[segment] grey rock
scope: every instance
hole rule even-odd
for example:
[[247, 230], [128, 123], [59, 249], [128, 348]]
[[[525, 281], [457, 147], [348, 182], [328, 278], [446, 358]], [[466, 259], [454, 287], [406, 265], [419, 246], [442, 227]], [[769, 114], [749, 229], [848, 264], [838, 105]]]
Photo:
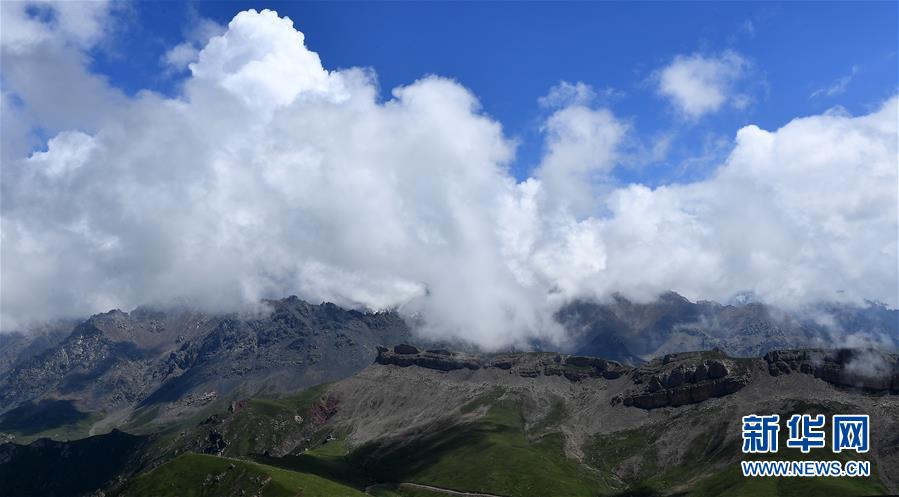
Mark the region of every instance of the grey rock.
[[708, 373], [708, 379], [716, 379], [726, 377], [729, 373], [728, 367], [721, 361], [716, 360], [712, 360], [707, 363]]
[[856, 388], [874, 392], [897, 393], [896, 380], [899, 375], [899, 356], [870, 349], [841, 349], [833, 350], [811, 349], [799, 350], [793, 349], [772, 351], [764, 355], [769, 374], [777, 376], [794, 372], [813, 376], [833, 385], [846, 388]]
[[399, 344], [394, 347], [394, 352], [397, 354], [408, 355], [417, 354], [419, 353], [419, 349], [411, 345], [405, 344]]
[[689, 353], [669, 354], [635, 369], [631, 373], [634, 387], [622, 395], [623, 405], [646, 409], [654, 409], [662, 407], [674, 407], [701, 402], [711, 398], [727, 396], [736, 392], [748, 384], [752, 375], [746, 370], [740, 370], [732, 360], [724, 356], [719, 352], [716, 357], [708, 358], [709, 353]]
[[252, 391], [265, 387], [274, 392], [285, 392], [349, 376], [372, 363], [378, 343], [408, 343], [412, 333], [401, 317], [392, 312], [370, 313], [342, 309], [332, 304], [312, 305], [293, 296], [285, 299], [265, 301], [267, 311], [261, 314], [245, 315], [232, 314], [212, 315], [185, 308], [160, 309], [138, 308], [129, 313], [116, 310], [96, 315], [74, 327], [58, 344], [17, 362], [8, 372], [0, 376], [0, 415], [26, 403], [57, 397], [72, 399], [81, 411], [115, 411], [159, 404], [175, 418], [200, 408], [208, 401], [246, 386]]

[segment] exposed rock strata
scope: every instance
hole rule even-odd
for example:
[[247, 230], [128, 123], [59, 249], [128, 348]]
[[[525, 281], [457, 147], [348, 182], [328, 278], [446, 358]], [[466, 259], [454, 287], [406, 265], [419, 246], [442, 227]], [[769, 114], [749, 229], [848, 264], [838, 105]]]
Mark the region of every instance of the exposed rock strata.
[[796, 373], [812, 375], [836, 386], [862, 389], [875, 392], [899, 394], [899, 356], [870, 349], [847, 349], [829, 350], [811, 349], [809, 350], [783, 350], [769, 352], [763, 357], [767, 364], [769, 373], [773, 376]]
[[553, 376], [562, 376], [571, 381], [579, 381], [589, 378], [599, 378], [614, 379], [626, 374], [630, 369], [617, 362], [598, 358], [547, 353], [502, 354], [491, 356], [480, 356], [437, 349], [421, 351], [411, 345], [401, 344], [390, 349], [379, 346], [376, 363], [404, 367], [414, 366], [443, 371], [450, 371], [463, 369], [476, 370], [483, 368], [507, 370], [522, 377]]
[[407, 367], [414, 366], [447, 372], [458, 370], [499, 369], [526, 378], [561, 376], [572, 382], [578, 382], [593, 378], [609, 380], [630, 379], [634, 386], [615, 399], [615, 403], [647, 409], [696, 403], [710, 398], [728, 395], [744, 387], [750, 379], [747, 369], [738, 365], [735, 359], [729, 358], [720, 353], [698, 353], [670, 354], [638, 368], [631, 368], [614, 361], [593, 357], [547, 353], [526, 353], [483, 356], [440, 350], [422, 350], [403, 344], [391, 348], [379, 347], [376, 362], [380, 364]]
[[645, 409], [651, 409], [669, 406], [673, 407], [701, 402], [710, 398], [721, 397], [734, 393], [748, 384], [751, 378], [747, 366], [739, 364], [737, 360], [717, 352], [669, 354], [633, 370], [631, 376], [636, 387], [615, 400], [623, 402], [627, 406], [633, 406]]

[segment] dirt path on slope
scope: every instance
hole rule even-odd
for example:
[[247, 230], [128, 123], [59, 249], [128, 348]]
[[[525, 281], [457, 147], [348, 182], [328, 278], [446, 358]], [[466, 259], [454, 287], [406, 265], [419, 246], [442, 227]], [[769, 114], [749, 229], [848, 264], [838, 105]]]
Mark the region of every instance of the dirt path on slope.
[[[403, 487], [421, 489], [458, 497], [507, 497], [499, 495], [487, 493], [469, 492], [455, 490], [423, 484], [407, 482], [394, 484], [398, 487]], [[368, 493], [370, 487], [365, 489], [365, 493]]]

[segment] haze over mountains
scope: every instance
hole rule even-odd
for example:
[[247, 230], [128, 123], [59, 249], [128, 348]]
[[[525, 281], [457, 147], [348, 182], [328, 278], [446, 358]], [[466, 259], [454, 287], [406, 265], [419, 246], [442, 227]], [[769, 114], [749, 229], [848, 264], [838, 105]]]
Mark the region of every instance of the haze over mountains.
[[[0, 431], [25, 433], [27, 437], [54, 427], [54, 421], [24, 430], [17, 429], [16, 420], [59, 417], [55, 424], [77, 426], [82, 432], [103, 432], [130, 422], [137, 413], [152, 410], [156, 422], [179, 418], [218, 400], [252, 395], [285, 393], [350, 376], [373, 362], [379, 345], [414, 343], [424, 346], [475, 350], [469, 343], [433, 342], [418, 334], [396, 312], [368, 313], [343, 309], [333, 304], [312, 305], [295, 297], [266, 302], [251, 314], [209, 314], [187, 308], [160, 310], [140, 307], [129, 313], [116, 310], [94, 316], [70, 329], [57, 327], [29, 334], [0, 335]], [[711, 302], [691, 302], [673, 292], [649, 304], [636, 304], [620, 296], [606, 303], [575, 302], [564, 307], [556, 316], [568, 335], [565, 343], [533, 343], [531, 348], [594, 356], [636, 365], [668, 353], [717, 349], [733, 356], [758, 357], [772, 350], [788, 348], [858, 346], [894, 350], [899, 337], [897, 311], [873, 304], [863, 308], [836, 305], [820, 306], [802, 313], [789, 313], [761, 304], [723, 305]]]
[[[292, 298], [271, 303], [273, 314], [247, 318], [202, 316], [194, 313], [113, 312], [91, 318], [58, 345], [6, 371], [0, 428], [21, 443], [0, 444], [0, 491], [10, 495], [84, 496], [105, 494], [130, 496], [199, 495], [343, 496], [430, 497], [466, 492], [509, 497], [625, 495], [822, 495], [839, 496], [879, 494], [899, 489], [899, 356], [874, 350], [778, 350], [753, 358], [733, 357], [719, 351], [667, 354], [635, 367], [605, 358], [547, 352], [474, 353], [403, 345], [370, 348], [375, 339], [409, 338], [409, 329], [392, 314], [366, 315], [328, 305], [314, 306]], [[865, 412], [872, 417], [872, 451], [859, 456], [874, 465], [871, 478], [800, 478], [786, 490], [774, 479], [751, 480], [738, 476], [740, 415], [761, 410], [780, 414]], [[630, 321], [669, 326], [676, 318], [665, 309], [692, 305], [670, 294], [665, 300], [629, 315]], [[594, 306], [594, 317], [635, 307], [619, 300], [616, 310]], [[326, 380], [331, 382], [296, 392], [289, 389]], [[598, 320], [586, 320], [594, 333], [603, 330]], [[70, 441], [30, 440], [47, 434]], [[791, 448], [777, 457], [804, 457]], [[172, 340], [179, 343], [178, 352], [164, 352]], [[755, 319], [747, 329], [758, 330], [765, 321]], [[113, 416], [79, 411], [89, 407]], [[9, 395], [9, 387], [31, 386]], [[48, 464], [55, 470], [41, 478]], [[577, 305], [582, 316], [588, 305]]]

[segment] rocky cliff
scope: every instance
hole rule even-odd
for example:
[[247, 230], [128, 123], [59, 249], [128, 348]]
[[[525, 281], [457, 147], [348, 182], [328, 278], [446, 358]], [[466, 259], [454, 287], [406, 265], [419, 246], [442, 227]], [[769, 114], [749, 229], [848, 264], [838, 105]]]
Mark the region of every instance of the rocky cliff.
[[818, 350], [785, 350], [768, 352], [764, 357], [771, 375], [775, 376], [796, 373], [810, 375], [837, 386], [861, 389], [877, 393], [899, 394], [899, 362], [896, 355], [869, 349]]
[[736, 392], [747, 385], [752, 378], [746, 360], [737, 360], [716, 352], [710, 353], [691, 353], [669, 354], [633, 370], [630, 375], [635, 386], [622, 396], [612, 401], [622, 401], [625, 405], [648, 409], [697, 403], [715, 397], [722, 397]]
[[127, 412], [139, 407], [159, 406], [172, 417], [177, 417], [237, 391], [250, 393], [264, 389], [274, 392], [292, 390], [349, 376], [374, 361], [377, 344], [411, 340], [411, 333], [404, 320], [394, 313], [367, 313], [344, 309], [332, 304], [313, 305], [292, 296], [286, 299], [266, 301], [262, 311], [251, 315], [230, 314], [212, 315], [189, 309], [156, 310], [140, 308], [128, 313], [117, 310], [94, 316], [77, 326], [56, 345], [15, 362], [0, 378], [0, 424], [4, 413], [24, 408], [32, 412], [46, 399], [61, 401], [81, 412], [117, 413], [117, 420], [127, 419]]
[[846, 349], [826, 350], [821, 349], [771, 351], [762, 358], [733, 358], [720, 351], [694, 352], [667, 354], [638, 367], [629, 367], [615, 361], [600, 358], [552, 353], [532, 353], [481, 355], [443, 350], [422, 350], [406, 343], [391, 348], [379, 347], [376, 364], [404, 367], [412, 366], [441, 371], [492, 369], [504, 370], [523, 378], [559, 376], [573, 382], [594, 378], [613, 380], [624, 377], [629, 386], [610, 402], [645, 409], [652, 409], [698, 403], [708, 399], [730, 395], [747, 386], [752, 380], [753, 371], [765, 370], [772, 376], [794, 373], [807, 374], [840, 387], [895, 394], [899, 391], [899, 362], [896, 355], [869, 350]]
[[438, 349], [421, 350], [408, 344], [399, 344], [390, 349], [379, 346], [376, 362], [385, 365], [394, 365], [402, 367], [414, 366], [443, 371], [449, 371], [461, 369], [476, 370], [483, 368], [506, 370], [521, 377], [552, 376], [562, 376], [571, 381], [578, 381], [588, 378], [617, 378], [630, 369], [617, 362], [600, 358], [552, 353], [534, 353], [500, 354], [486, 356]]

